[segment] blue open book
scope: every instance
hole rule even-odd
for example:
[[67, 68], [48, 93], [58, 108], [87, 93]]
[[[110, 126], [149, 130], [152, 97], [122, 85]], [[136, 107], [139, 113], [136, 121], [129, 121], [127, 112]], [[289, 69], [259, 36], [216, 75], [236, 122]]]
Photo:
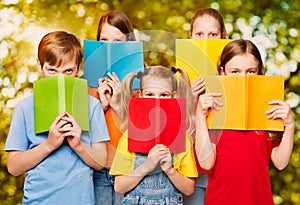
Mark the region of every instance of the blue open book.
[[[104, 42], [93, 40], [84, 40], [84, 77], [88, 82], [88, 86], [93, 87], [98, 87], [98, 79], [104, 77], [108, 77], [107, 73], [115, 72], [118, 77], [122, 82], [123, 78], [130, 73], [135, 72], [144, 71], [143, 42], [132, 41], [128, 42]], [[134, 88], [139, 88], [139, 82], [135, 80], [134, 84]]]

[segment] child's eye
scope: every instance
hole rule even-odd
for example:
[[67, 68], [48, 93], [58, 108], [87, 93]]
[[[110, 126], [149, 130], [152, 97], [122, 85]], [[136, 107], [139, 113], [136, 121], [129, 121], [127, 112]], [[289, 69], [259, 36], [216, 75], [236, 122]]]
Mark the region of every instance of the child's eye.
[[258, 72], [255, 70], [251, 70], [247, 72], [250, 74], [256, 74]]
[[201, 37], [204, 35], [201, 33], [196, 33], [196, 36]]
[[55, 69], [51, 68], [47, 70], [50, 72], [48, 73], [55, 73]]
[[73, 70], [72, 69], [68, 69], [64, 72], [68, 74], [74, 73], [73, 72]]
[[161, 94], [160, 98], [161, 96], [161, 98], [170, 97], [170, 94], [164, 93], [165, 94]]
[[108, 41], [108, 39], [106, 38], [100, 38], [100, 41]]
[[236, 75], [240, 73], [236, 70], [232, 70], [231, 73]]
[[151, 93], [147, 93], [146, 96], [151, 97], [154, 95]]

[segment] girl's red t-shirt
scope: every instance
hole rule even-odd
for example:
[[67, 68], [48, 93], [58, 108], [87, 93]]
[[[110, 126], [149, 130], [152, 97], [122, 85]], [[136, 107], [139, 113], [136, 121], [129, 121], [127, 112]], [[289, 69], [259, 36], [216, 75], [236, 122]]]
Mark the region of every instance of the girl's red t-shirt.
[[275, 147], [279, 145], [279, 140], [271, 140], [268, 133], [263, 131], [248, 131], [224, 130], [217, 132], [210, 132], [211, 141], [216, 144], [216, 161], [214, 167], [211, 171], [208, 183], [205, 202], [206, 205], [220, 205], [224, 204], [237, 205], [243, 204], [244, 205], [261, 205], [265, 205], [274, 204], [272, 195], [269, 172], [268, 168], [272, 150]]

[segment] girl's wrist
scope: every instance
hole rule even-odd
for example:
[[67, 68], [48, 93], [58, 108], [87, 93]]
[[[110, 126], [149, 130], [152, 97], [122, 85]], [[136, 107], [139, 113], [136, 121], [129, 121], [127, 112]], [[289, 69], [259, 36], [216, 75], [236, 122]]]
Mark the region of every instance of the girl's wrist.
[[294, 133], [295, 126], [295, 122], [285, 125], [284, 130], [285, 132], [289, 132], [289, 131], [293, 133]]
[[165, 170], [164, 169], [164, 173], [168, 176], [174, 175], [175, 171], [176, 170], [172, 167], [169, 168]]

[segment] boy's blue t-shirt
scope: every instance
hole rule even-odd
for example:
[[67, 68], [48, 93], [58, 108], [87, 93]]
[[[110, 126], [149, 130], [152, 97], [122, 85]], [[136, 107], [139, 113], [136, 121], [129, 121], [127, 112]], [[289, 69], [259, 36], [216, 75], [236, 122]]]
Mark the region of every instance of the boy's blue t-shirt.
[[[81, 159], [70, 147], [67, 142], [49, 155], [39, 164], [26, 172], [26, 176], [24, 184], [24, 191], [23, 204], [45, 204], [49, 205], [54, 204], [95, 204], [93, 182], [93, 169], [84, 163]], [[34, 97], [30, 96], [19, 103], [15, 108], [8, 136], [5, 147], [5, 151], [13, 151], [11, 150], [25, 151], [33, 148], [41, 143], [48, 137], [48, 133], [45, 133], [36, 135], [34, 127]], [[81, 141], [86, 144], [90, 145], [97, 142], [108, 141], [109, 137], [102, 108], [98, 100], [89, 96], [89, 104], [90, 132], [82, 131]]]

